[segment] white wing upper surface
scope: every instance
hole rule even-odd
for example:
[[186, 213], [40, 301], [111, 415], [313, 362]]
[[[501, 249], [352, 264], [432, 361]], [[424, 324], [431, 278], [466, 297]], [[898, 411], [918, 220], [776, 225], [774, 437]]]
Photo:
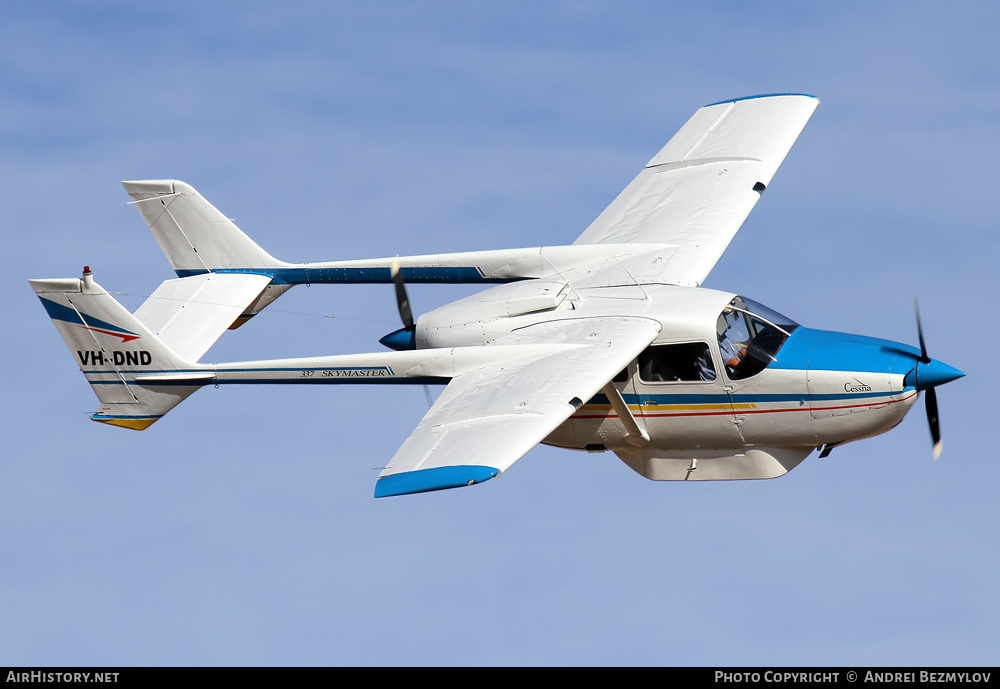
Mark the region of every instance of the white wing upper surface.
[[659, 279], [672, 284], [698, 286], [704, 281], [747, 217], [819, 103], [815, 97], [803, 95], [769, 95], [723, 102], [700, 108], [605, 211], [578, 238], [575, 244], [610, 244], [643, 243], [668, 245], [660, 254], [668, 261]]
[[375, 497], [430, 491], [482, 482], [503, 472], [560, 425], [653, 341], [662, 326], [655, 320], [632, 317], [606, 317], [547, 322], [516, 331], [513, 335], [537, 345], [529, 356], [488, 365], [455, 377], [379, 476]]

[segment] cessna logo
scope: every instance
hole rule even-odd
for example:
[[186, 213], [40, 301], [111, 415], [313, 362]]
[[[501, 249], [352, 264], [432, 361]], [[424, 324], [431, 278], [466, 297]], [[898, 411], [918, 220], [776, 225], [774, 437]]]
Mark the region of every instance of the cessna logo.
[[872, 388], [869, 386], [856, 379], [854, 383], [850, 382], [845, 383], [844, 387], [846, 392], [850, 393], [871, 392]]
[[116, 366], [130, 365], [135, 366], [147, 366], [151, 364], [151, 353], [145, 350], [131, 351], [114, 350], [110, 352], [100, 351], [84, 351], [76, 350], [82, 366], [92, 365], [92, 366], [112, 364]]

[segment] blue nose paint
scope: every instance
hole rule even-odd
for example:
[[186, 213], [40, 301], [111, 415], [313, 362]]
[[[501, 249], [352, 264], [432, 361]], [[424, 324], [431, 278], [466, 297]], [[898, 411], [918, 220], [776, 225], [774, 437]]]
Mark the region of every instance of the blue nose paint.
[[965, 376], [965, 373], [940, 361], [932, 360], [926, 362], [918, 362], [916, 367], [905, 378], [905, 385], [915, 387], [919, 390], [925, 390], [939, 386]]

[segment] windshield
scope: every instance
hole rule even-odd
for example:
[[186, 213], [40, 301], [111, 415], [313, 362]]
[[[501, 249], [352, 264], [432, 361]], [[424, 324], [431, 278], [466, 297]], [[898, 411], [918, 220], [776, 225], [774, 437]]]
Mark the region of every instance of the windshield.
[[753, 301], [736, 296], [718, 317], [717, 328], [720, 350], [727, 374], [732, 379], [743, 379], [757, 374], [774, 361], [776, 354], [792, 332], [799, 327], [797, 323], [777, 312]]

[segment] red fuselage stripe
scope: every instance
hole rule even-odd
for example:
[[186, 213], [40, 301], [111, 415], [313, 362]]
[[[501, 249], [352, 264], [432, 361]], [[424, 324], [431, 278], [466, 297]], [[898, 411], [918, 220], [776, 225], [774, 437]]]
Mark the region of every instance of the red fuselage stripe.
[[[891, 399], [882, 402], [812, 408], [807, 406], [793, 408], [748, 410], [731, 410], [703, 412], [692, 411], [688, 412], [666, 412], [662, 413], [638, 411], [637, 416], [645, 418], [705, 416], [730, 415], [734, 416], [756, 414], [799, 412], [809, 411], [816, 412], [869, 407], [876, 407], [903, 402], [913, 398], [918, 393], [915, 391], [908, 396], [898, 399]], [[605, 414], [576, 414], [569, 418], [576, 420], [617, 418], [617, 414], [612, 410]]]

